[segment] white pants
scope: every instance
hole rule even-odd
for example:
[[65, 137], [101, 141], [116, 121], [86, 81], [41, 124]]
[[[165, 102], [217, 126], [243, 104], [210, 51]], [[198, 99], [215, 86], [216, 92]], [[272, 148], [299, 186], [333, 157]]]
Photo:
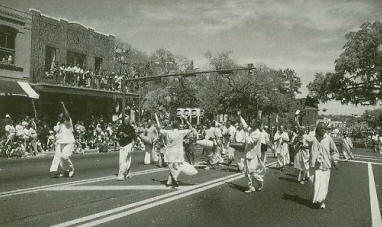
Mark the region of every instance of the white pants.
[[133, 145], [133, 143], [129, 143], [128, 145], [121, 147], [120, 146], [119, 159], [119, 171], [118, 175], [120, 176], [123, 175], [127, 175], [130, 173], [131, 161], [131, 156]]
[[171, 184], [172, 183], [172, 179], [175, 179], [173, 180], [177, 181], [178, 177], [181, 172], [181, 169], [180, 171], [179, 167], [181, 164], [182, 163], [174, 162], [170, 162], [169, 164], [168, 162], [168, 167], [170, 171], [168, 178], [167, 184]]
[[155, 148], [153, 145], [154, 144], [145, 144], [145, 151], [144, 164], [149, 164], [151, 163], [151, 159], [154, 163], [158, 162], [158, 160], [159, 158]]
[[61, 169], [61, 171], [67, 171], [74, 170], [74, 168], [73, 164], [70, 159], [71, 156], [73, 152], [74, 144], [72, 143], [68, 143], [70, 144], [55, 144], [55, 154], [50, 168], [50, 172], [57, 172], [59, 166]]
[[311, 176], [311, 178], [313, 182], [314, 188], [313, 203], [320, 203], [325, 201], [328, 191], [329, 182], [330, 178], [330, 170], [323, 170], [317, 169], [315, 170], [314, 171], [314, 175]]

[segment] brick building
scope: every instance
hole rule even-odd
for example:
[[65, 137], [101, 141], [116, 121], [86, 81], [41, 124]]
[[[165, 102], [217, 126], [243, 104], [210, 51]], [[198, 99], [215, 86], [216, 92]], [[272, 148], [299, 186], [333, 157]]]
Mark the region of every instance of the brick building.
[[[0, 113], [12, 111], [20, 115], [32, 114], [43, 120], [54, 122], [60, 110], [60, 101], [64, 101], [70, 112], [74, 121], [90, 119], [93, 115], [104, 119], [111, 120], [117, 106], [124, 106], [127, 99], [127, 105], [132, 107], [138, 95], [131, 93], [122, 93], [122, 88], [112, 89], [98, 86], [86, 86], [74, 83], [68, 84], [59, 79], [57, 75], [46, 77], [54, 70], [64, 67], [78, 67], [84, 72], [91, 72], [93, 78], [112, 79], [112, 69], [114, 65], [115, 39], [114, 35], [105, 35], [78, 23], [43, 15], [37, 10], [31, 9], [28, 13], [0, 5], [0, 61], [0, 78], [11, 82], [1, 82], [0, 87], [0, 101]], [[14, 95], [30, 97], [33, 95], [20, 91], [19, 81], [24, 81], [28, 87], [27, 91], [36, 91], [34, 98], [38, 98], [33, 103], [27, 99], [28, 105], [22, 105], [25, 111], [20, 111], [21, 107], [16, 107], [12, 110], [12, 106], [18, 103], [13, 100]], [[79, 74], [71, 73], [71, 77], [82, 78], [84, 73]], [[5, 96], [1, 94], [7, 94], [4, 102]]]
[[30, 78], [31, 37], [32, 19], [31, 15], [27, 12], [21, 11], [0, 5], [0, 118], [4, 118], [5, 114], [10, 114], [15, 120], [26, 114], [30, 115], [33, 114], [31, 101], [38, 98], [38, 94], [36, 94], [30, 86], [28, 82]]

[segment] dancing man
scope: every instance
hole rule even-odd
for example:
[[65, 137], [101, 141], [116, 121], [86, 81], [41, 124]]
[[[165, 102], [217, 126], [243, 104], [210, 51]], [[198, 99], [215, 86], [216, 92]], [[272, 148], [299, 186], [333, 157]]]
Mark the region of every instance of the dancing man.
[[[247, 133], [245, 140], [245, 149], [244, 147], [245, 155], [245, 160], [244, 165], [245, 169], [244, 172], [248, 180], [248, 184], [249, 188], [245, 193], [250, 193], [256, 191], [262, 191], [264, 183], [265, 167], [263, 162], [261, 158], [261, 133], [259, 129], [260, 122], [252, 121], [250, 127], [246, 124], [245, 120], [241, 116], [241, 114], [239, 110], [238, 115], [243, 126]], [[256, 181], [258, 184], [257, 190], [254, 185], [254, 184]]]
[[119, 158], [119, 170], [117, 179], [118, 181], [122, 181], [126, 179], [131, 177], [131, 173], [130, 171], [131, 165], [131, 161], [132, 149], [134, 145], [136, 138], [136, 133], [134, 128], [131, 124], [129, 120], [129, 116], [125, 115], [122, 122], [117, 131], [117, 136], [119, 143], [120, 147]]
[[[58, 118], [58, 122], [54, 128], [56, 135], [55, 150], [55, 154], [50, 168], [50, 172], [52, 177], [64, 176], [73, 177], [74, 175], [74, 168], [73, 164], [70, 159], [74, 149], [75, 139], [73, 133], [73, 128], [72, 121], [63, 101], [61, 103], [63, 110], [63, 112], [59, 114]], [[58, 171], [59, 166], [61, 170]]]
[[333, 164], [333, 166], [337, 167], [337, 163], [339, 159], [339, 154], [337, 150], [336, 146], [332, 138], [326, 132], [326, 128], [325, 123], [321, 122], [317, 126], [315, 136], [311, 150], [310, 155], [309, 165], [310, 169], [309, 170], [312, 182], [314, 186], [313, 204], [314, 204], [323, 209], [326, 207], [324, 203], [328, 192], [329, 181], [330, 177], [330, 170]]
[[157, 123], [157, 129], [160, 134], [164, 136], [166, 145], [165, 155], [165, 159], [168, 163], [169, 170], [169, 174], [168, 179], [166, 185], [168, 187], [172, 185], [174, 187], [178, 187], [179, 185], [178, 181], [178, 177], [181, 171], [180, 167], [184, 162], [184, 148], [183, 144], [185, 136], [192, 131], [192, 127], [185, 117], [181, 116], [185, 121], [190, 129], [179, 130], [180, 123], [177, 120], [172, 123], [172, 130], [165, 130], [160, 128], [159, 120]]

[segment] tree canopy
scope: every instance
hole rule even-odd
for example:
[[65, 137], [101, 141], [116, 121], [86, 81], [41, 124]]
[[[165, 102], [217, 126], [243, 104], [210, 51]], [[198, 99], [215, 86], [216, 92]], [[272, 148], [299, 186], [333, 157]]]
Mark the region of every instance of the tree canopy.
[[[264, 115], [269, 115], [273, 113], [279, 113], [284, 122], [293, 121], [294, 112], [296, 107], [296, 96], [301, 86], [301, 82], [295, 71], [290, 69], [277, 70], [261, 65], [250, 71], [232, 71], [228, 70], [221, 73], [210, 73], [197, 76], [161, 78], [159, 83], [149, 82], [140, 84], [139, 91], [142, 96], [142, 108], [147, 115], [154, 112], [159, 112], [164, 115], [166, 111], [174, 114], [177, 108], [184, 107], [197, 107], [212, 115], [219, 113], [234, 113], [240, 109], [246, 118], [255, 118], [258, 110], [262, 110]], [[194, 70], [192, 61], [183, 56], [177, 56], [165, 49], [159, 49], [149, 56], [141, 52], [135, 53], [130, 46], [125, 60], [140, 54], [138, 63], [135, 61], [129, 62], [129, 67], [134, 69], [127, 72], [131, 75], [132, 71], [143, 76], [150, 76], [176, 72], [184, 72]], [[210, 51], [205, 54], [208, 63], [208, 67], [212, 70], [218, 69], [221, 70], [241, 67], [231, 57], [232, 52], [224, 50], [214, 56]], [[144, 65], [147, 67], [140, 70], [139, 65]]]
[[335, 71], [326, 73], [316, 73], [315, 78], [308, 86], [310, 94], [324, 102], [331, 100], [339, 100], [343, 103], [349, 103], [367, 105], [375, 105], [382, 96], [382, 23], [378, 21], [373, 23], [367, 22], [361, 25], [360, 29], [354, 32], [350, 32], [345, 35], [346, 41], [341, 54], [335, 61]]

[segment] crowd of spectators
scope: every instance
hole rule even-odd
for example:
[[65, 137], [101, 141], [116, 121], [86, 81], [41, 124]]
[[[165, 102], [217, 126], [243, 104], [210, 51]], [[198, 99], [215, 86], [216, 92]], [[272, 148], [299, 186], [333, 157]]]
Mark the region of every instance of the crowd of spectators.
[[50, 70], [46, 72], [42, 80], [46, 80], [46, 82], [54, 83], [70, 86], [89, 88], [106, 90], [113, 91], [122, 91], [122, 81], [124, 77], [122, 75], [118, 75], [114, 73], [108, 75], [102, 70], [93, 71], [89, 69], [80, 66], [79, 64], [75, 65], [63, 65], [59, 66], [57, 62]]

